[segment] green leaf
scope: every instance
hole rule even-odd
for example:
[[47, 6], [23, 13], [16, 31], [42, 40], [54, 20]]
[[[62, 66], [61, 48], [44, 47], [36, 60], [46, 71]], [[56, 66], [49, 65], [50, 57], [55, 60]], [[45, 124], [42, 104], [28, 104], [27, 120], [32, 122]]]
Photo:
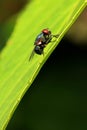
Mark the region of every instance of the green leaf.
[[[78, 16], [86, 6], [86, 1], [78, 0], [68, 0], [70, 1], [62, 0], [61, 1], [55, 0], [46, 0], [42, 1], [40, 0], [36, 1], [34, 0], [29, 4], [28, 4], [24, 10], [18, 15], [13, 32], [9, 38], [7, 43], [0, 56], [0, 130], [1, 130], [5, 129], [12, 115], [23, 96], [32, 83], [42, 66], [56, 47], [61, 39], [64, 35], [66, 32], [74, 22]], [[40, 33], [43, 28], [49, 28], [52, 32], [54, 34], [60, 34], [59, 38], [54, 42], [52, 42], [48, 45], [47, 46], [44, 51], [45, 54], [40, 56], [35, 54], [32, 60], [30, 61], [29, 62], [29, 57], [31, 54], [34, 45], [33, 45], [35, 37]], [[8, 22], [7, 27], [9, 28], [5, 28], [9, 31], [10, 25], [15, 21], [11, 21], [11, 23], [9, 24]]]

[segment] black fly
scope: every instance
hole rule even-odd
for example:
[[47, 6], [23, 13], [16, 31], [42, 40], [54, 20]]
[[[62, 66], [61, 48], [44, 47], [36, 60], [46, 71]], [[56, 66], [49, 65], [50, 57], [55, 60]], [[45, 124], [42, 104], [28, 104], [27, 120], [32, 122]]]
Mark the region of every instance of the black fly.
[[52, 38], [55, 37], [57, 38], [59, 35], [52, 35], [50, 30], [46, 29], [43, 29], [41, 33], [36, 37], [34, 44], [35, 46], [29, 58], [30, 61], [31, 59], [34, 55], [34, 53], [38, 54], [39, 55], [44, 54], [44, 49], [49, 42], [51, 42]]

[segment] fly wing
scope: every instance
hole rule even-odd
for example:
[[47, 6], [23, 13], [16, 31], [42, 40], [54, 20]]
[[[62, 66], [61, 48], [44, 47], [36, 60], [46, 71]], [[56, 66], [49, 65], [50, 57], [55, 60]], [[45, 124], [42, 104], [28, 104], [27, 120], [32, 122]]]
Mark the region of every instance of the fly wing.
[[35, 52], [34, 53], [34, 49], [33, 49], [29, 58], [29, 62], [33, 57]]

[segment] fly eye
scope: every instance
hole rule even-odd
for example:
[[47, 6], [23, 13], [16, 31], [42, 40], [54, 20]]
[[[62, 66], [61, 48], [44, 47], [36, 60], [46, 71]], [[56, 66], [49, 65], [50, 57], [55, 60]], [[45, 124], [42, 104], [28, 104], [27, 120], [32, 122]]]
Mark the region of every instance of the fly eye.
[[48, 29], [44, 29], [41, 31], [45, 34], [49, 34], [49, 30]]

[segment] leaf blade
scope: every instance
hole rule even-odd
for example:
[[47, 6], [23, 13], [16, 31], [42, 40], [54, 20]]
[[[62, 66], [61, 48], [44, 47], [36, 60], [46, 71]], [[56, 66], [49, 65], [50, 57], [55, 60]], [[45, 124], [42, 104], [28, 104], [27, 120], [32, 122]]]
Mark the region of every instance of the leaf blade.
[[[56, 0], [52, 1], [48, 0], [49, 1], [45, 0], [43, 2], [43, 7], [41, 1], [35, 1], [31, 2], [31, 5], [28, 5], [25, 9], [19, 16], [16, 22], [16, 24], [13, 32], [7, 43], [6, 47], [3, 51], [1, 56], [0, 65], [0, 116], [0, 126], [1, 130], [5, 128], [11, 117], [13, 113], [20, 101], [23, 96], [35, 78], [42, 66], [56, 47], [61, 39], [65, 33], [69, 28], [76, 18], [85, 7], [87, 5], [81, 0], [76, 1], [76, 0], [71, 1], [73, 0], [68, 1], [62, 0], [59, 2]], [[33, 48], [33, 43], [36, 36], [43, 28], [47, 28], [48, 27], [52, 30], [53, 34], [56, 34], [62, 31], [61, 35], [59, 37], [54, 44], [51, 43], [46, 47], [45, 52], [45, 57], [41, 56], [35, 55], [32, 60], [33, 61], [28, 61], [30, 55]]]

